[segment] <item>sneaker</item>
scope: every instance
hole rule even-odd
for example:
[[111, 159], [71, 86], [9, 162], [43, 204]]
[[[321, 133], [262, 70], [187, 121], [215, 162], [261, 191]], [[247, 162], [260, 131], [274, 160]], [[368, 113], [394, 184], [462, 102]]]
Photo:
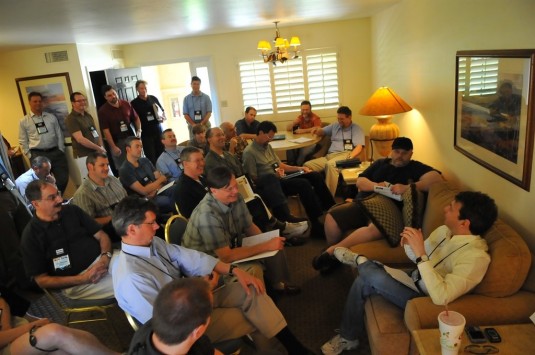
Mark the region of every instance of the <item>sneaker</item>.
[[286, 222], [297, 223], [307, 221], [307, 218], [299, 217], [294, 216], [290, 214], [285, 218], [286, 220]]
[[288, 222], [285, 223], [285, 226], [281, 233], [283, 237], [289, 238], [294, 237], [299, 237], [303, 235], [307, 230], [309, 226], [307, 221], [303, 221], [303, 222], [294, 223]]
[[359, 254], [353, 252], [349, 249], [344, 247], [337, 247], [334, 251], [334, 256], [342, 263], [356, 268], [357, 266], [357, 259], [359, 256]]
[[352, 350], [357, 348], [359, 344], [358, 339], [354, 340], [348, 340], [342, 337], [339, 334], [335, 336], [321, 347], [322, 353], [326, 355], [337, 355], [341, 353], [346, 350]]

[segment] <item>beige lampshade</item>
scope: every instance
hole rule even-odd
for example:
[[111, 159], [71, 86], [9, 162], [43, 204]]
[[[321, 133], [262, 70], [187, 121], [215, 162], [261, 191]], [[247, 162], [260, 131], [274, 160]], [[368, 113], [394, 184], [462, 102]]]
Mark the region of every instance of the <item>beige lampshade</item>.
[[361, 115], [370, 116], [386, 116], [410, 111], [413, 108], [409, 105], [391, 89], [387, 87], [380, 87], [368, 100], [359, 112]]

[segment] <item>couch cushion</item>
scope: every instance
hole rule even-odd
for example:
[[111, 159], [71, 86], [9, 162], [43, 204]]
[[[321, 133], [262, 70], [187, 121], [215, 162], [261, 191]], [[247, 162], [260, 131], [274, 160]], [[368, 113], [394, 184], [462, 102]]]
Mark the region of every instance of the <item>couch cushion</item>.
[[488, 244], [491, 258], [491, 262], [483, 280], [472, 292], [492, 297], [504, 297], [509, 296], [517, 292], [524, 283], [528, 273], [531, 263], [531, 254], [527, 245], [520, 235], [511, 227], [500, 220], [497, 220], [490, 230], [485, 233], [484, 237]]
[[444, 224], [444, 216], [443, 211], [444, 207], [452, 201], [459, 190], [451, 188], [447, 181], [433, 183], [429, 188], [422, 226], [423, 233], [426, 237], [437, 228]]
[[402, 196], [403, 200], [402, 216], [404, 222], [404, 226], [409, 227], [417, 228], [421, 228], [422, 224], [423, 215], [425, 204], [424, 193], [418, 190], [415, 184], [410, 184], [410, 188], [405, 191]]

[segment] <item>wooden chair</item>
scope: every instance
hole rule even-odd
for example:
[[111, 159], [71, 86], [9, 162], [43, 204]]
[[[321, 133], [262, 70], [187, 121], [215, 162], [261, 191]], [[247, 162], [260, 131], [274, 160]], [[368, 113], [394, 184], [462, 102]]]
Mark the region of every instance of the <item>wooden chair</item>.
[[181, 241], [187, 225], [188, 221], [184, 216], [179, 214], [180, 215], [174, 215], [169, 218], [165, 226], [165, 238], [166, 242], [172, 244], [181, 245]]

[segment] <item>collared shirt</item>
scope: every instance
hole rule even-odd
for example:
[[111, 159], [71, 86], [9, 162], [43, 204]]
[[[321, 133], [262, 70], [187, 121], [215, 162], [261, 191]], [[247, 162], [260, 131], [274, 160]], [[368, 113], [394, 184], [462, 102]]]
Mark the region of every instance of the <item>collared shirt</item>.
[[15, 180], [15, 184], [21, 195], [25, 198], [26, 198], [25, 193], [26, 188], [30, 182], [34, 181], [39, 179], [32, 168], [31, 168], [21, 175]]
[[82, 184], [73, 195], [72, 204], [77, 205], [93, 218], [111, 216], [114, 206], [124, 198], [127, 194], [120, 181], [116, 178], [112, 176], [108, 176], [104, 181], [105, 185], [103, 186], [98, 185], [88, 177], [83, 180]]
[[255, 139], [244, 151], [243, 156], [243, 165], [246, 174], [253, 178], [269, 174], [275, 174], [273, 164], [280, 164], [281, 162], [279, 157], [275, 153], [269, 144], [265, 147], [257, 143]]
[[222, 157], [212, 150], [210, 150], [205, 158], [205, 170], [208, 171], [213, 169], [217, 167], [226, 167], [230, 169], [236, 177], [244, 175], [242, 167], [237, 157], [233, 155], [226, 151], [223, 151]]
[[[83, 137], [95, 144], [99, 146], [99, 137], [100, 135], [96, 129], [95, 123], [93, 117], [89, 113], [85, 112], [82, 114], [76, 111], [72, 110], [65, 120], [68, 131], [72, 136], [74, 132], [80, 131]], [[80, 143], [73, 137], [72, 138], [73, 154], [75, 158], [87, 156], [94, 151], [94, 149], [88, 148]]]
[[186, 147], [178, 146], [173, 149], [166, 149], [158, 158], [156, 164], [156, 169], [168, 177], [168, 181], [176, 181], [182, 174], [182, 170], [179, 166], [180, 160], [180, 152]]
[[241, 240], [245, 235], [246, 231], [252, 224], [252, 218], [242, 197], [238, 193], [238, 200], [227, 206], [219, 201], [211, 194], [207, 194], [193, 212], [188, 222], [182, 243], [186, 247], [204, 252], [215, 257], [216, 255], [215, 250], [224, 247], [228, 246], [232, 248], [241, 246]]
[[[128, 353], [130, 355], [165, 355], [155, 348], [152, 340], [152, 336], [154, 332], [152, 323], [152, 319], [139, 328], [134, 335], [131, 341]], [[194, 343], [188, 351], [187, 355], [214, 355], [214, 348], [210, 341], [210, 339], [204, 334]]]
[[[431, 233], [424, 243], [426, 253], [430, 260], [417, 265], [422, 279], [418, 284], [424, 293], [430, 296], [434, 304], [441, 305], [450, 303], [462, 295], [468, 292], [481, 282], [486, 272], [491, 259], [487, 252], [488, 248], [486, 241], [478, 235], [454, 235], [444, 224]], [[406, 254], [413, 262], [416, 258], [410, 246], [406, 243], [405, 248]]]
[[159, 291], [169, 282], [180, 277], [203, 276], [210, 274], [218, 262], [217, 259], [203, 253], [167, 243], [158, 237], [154, 237], [150, 246], [135, 246], [122, 243], [122, 250], [113, 266], [111, 271], [113, 279], [114, 293], [120, 307], [129, 313], [141, 323], [145, 323], [152, 318], [152, 308]]
[[[60, 125], [57, 118], [52, 114], [44, 112], [39, 116], [30, 111], [30, 113], [26, 115], [20, 120], [19, 127], [19, 143], [22, 147], [23, 153], [29, 157], [30, 157], [30, 149], [51, 149], [56, 147], [65, 152], [64, 136]], [[44, 123], [47, 132], [45, 133], [39, 134], [35, 125]]]
[[339, 152], [344, 152], [344, 140], [350, 139], [353, 146], [353, 148], [358, 145], [365, 146], [365, 136], [363, 130], [357, 124], [353, 123], [348, 127], [342, 129], [341, 125], [337, 121], [323, 128], [323, 131], [326, 135], [331, 137], [331, 144], [329, 148], [328, 153]]
[[307, 121], [306, 122], [303, 116], [304, 115], [300, 115], [294, 120], [293, 125], [298, 125], [300, 129], [307, 129], [315, 127], [321, 127], [321, 122], [322, 124], [320, 117], [314, 113], [310, 113], [311, 118]]
[[143, 186], [147, 185], [147, 184], [156, 180], [154, 173], [155, 169], [151, 162], [147, 158], [141, 157], [138, 161], [139, 165], [136, 167], [126, 159], [119, 169], [119, 177], [121, 182], [127, 191], [132, 191], [132, 193], [136, 193], [129, 187], [136, 182], [140, 182]]
[[[21, 250], [26, 273], [30, 277], [46, 273], [57, 276], [70, 276], [77, 275], [88, 267], [101, 253], [100, 242], [93, 236], [102, 228], [97, 222], [77, 206], [73, 205], [65, 205], [60, 212], [59, 217], [56, 221], [46, 222], [34, 216], [26, 226], [23, 232], [21, 240]], [[62, 257], [67, 258], [68, 255], [68, 267], [56, 268], [53, 260]], [[66, 262], [58, 265], [66, 266]]]
[[[108, 128], [114, 140], [125, 138], [129, 136], [133, 136], [134, 134], [131, 124], [138, 119], [138, 115], [128, 101], [123, 100], [119, 100], [119, 107], [115, 107], [107, 102], [100, 107], [98, 111], [98, 116], [101, 132]], [[121, 121], [126, 125], [126, 131], [121, 130]]]
[[212, 103], [210, 97], [202, 92], [200, 92], [199, 95], [193, 95], [193, 93], [188, 94], [184, 99], [183, 106], [183, 113], [189, 115], [191, 119], [195, 121], [195, 111], [201, 111], [201, 119], [205, 117], [208, 112], [212, 112]]
[[252, 134], [256, 135], [259, 123], [260, 122], [255, 120], [248, 124], [245, 119], [246, 118], [239, 119], [241, 120], [236, 121], [235, 126], [237, 134], [238, 135], [240, 135], [244, 133], [248, 134]]

